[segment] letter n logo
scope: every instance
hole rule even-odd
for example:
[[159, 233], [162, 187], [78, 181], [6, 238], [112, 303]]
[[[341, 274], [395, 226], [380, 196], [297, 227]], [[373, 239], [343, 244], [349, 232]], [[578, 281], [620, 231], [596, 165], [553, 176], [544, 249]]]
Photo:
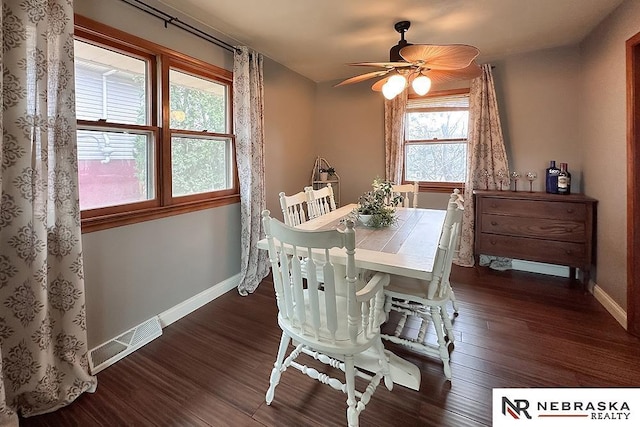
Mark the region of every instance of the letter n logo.
[[515, 419], [519, 419], [523, 414], [527, 419], [531, 419], [531, 416], [529, 415], [527, 410], [529, 406], [528, 400], [520, 399], [515, 399], [512, 403], [508, 398], [503, 396], [502, 399], [502, 414], [505, 415], [509, 414]]

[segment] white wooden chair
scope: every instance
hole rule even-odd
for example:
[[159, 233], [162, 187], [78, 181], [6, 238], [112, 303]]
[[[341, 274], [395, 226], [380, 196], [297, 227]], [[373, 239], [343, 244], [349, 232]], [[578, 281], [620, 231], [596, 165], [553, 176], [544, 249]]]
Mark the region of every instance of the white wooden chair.
[[[366, 283], [358, 281], [355, 263], [355, 233], [353, 221], [348, 221], [345, 230], [313, 231], [298, 230], [270, 217], [269, 210], [262, 212], [265, 233], [267, 237], [278, 311], [278, 321], [282, 334], [276, 360], [270, 376], [270, 385], [266, 394], [266, 404], [271, 404], [282, 373], [290, 367], [297, 369], [311, 378], [347, 394], [347, 420], [349, 426], [357, 426], [360, 412], [364, 410], [382, 377], [389, 391], [393, 386], [388, 363], [380, 336], [380, 325], [384, 320], [384, 287], [389, 281], [389, 274], [377, 273]], [[329, 366], [344, 371], [345, 382], [330, 376], [333, 372], [323, 373], [297, 360], [302, 353]], [[378, 370], [371, 375], [355, 368], [358, 357], [368, 349], [374, 352], [379, 361]], [[330, 248], [343, 248], [346, 255], [346, 281], [343, 266], [336, 268], [329, 260]], [[321, 290], [315, 275], [316, 267], [323, 269], [325, 279]], [[310, 267], [306, 285], [302, 278], [302, 259]], [[356, 390], [355, 385], [356, 376], [368, 384], [363, 392]], [[293, 341], [293, 349], [289, 354], [289, 345]]]
[[403, 198], [402, 207], [417, 207], [418, 193], [419, 192], [418, 181], [410, 184], [396, 184], [392, 185], [392, 192], [395, 194], [401, 194]]
[[305, 187], [305, 191], [307, 198], [307, 202], [309, 217], [311, 219], [328, 213], [336, 209], [336, 206], [332, 187], [330, 182], [323, 187], [315, 190], [311, 187]]
[[[431, 281], [425, 281], [392, 275], [390, 283], [385, 289], [386, 300], [385, 309], [388, 318], [391, 311], [399, 312], [400, 316], [393, 335], [382, 334], [383, 338], [408, 347], [428, 355], [439, 357], [442, 361], [446, 378], [451, 380], [451, 370], [449, 362], [449, 344], [453, 344], [454, 339], [452, 325], [446, 306], [451, 302], [451, 289], [449, 278], [454, 254], [457, 245], [462, 217], [462, 212], [457, 202], [457, 193], [453, 193], [450, 197], [443, 227], [434, 263], [433, 277]], [[417, 337], [410, 337], [402, 333], [409, 316], [413, 316], [421, 321]], [[425, 339], [429, 324], [432, 324], [436, 336], [437, 344], [427, 343]]]
[[284, 223], [290, 226], [296, 226], [307, 221], [307, 215], [305, 212], [305, 206], [306, 204], [308, 209], [306, 192], [302, 191], [288, 197], [284, 192], [279, 192], [280, 203], [283, 215]]

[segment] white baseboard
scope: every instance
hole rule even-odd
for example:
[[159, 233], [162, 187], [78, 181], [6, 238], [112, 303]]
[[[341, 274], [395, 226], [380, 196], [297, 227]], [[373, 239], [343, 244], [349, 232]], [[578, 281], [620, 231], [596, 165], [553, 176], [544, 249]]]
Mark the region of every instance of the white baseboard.
[[521, 260], [513, 259], [512, 262], [512, 268], [515, 270], [537, 273], [552, 275], [562, 277], [569, 277], [569, 267], [551, 264], [541, 263]]
[[184, 301], [124, 333], [90, 350], [89, 357], [91, 371], [94, 375], [120, 360], [162, 334], [162, 329], [199, 308], [238, 286], [241, 274], [237, 274]]
[[593, 289], [593, 294], [596, 299], [620, 324], [626, 331], [627, 328], [627, 313], [600, 287], [596, 284], [594, 284]]
[[239, 285], [240, 277], [239, 273], [217, 284], [182, 302], [158, 315], [162, 328], [164, 328], [169, 325], [194, 311], [217, 298], [227, 292], [235, 288]]
[[[514, 259], [512, 262], [512, 268], [515, 270], [552, 275], [562, 277], [569, 277], [569, 267]], [[590, 281], [589, 287], [597, 301], [621, 324], [623, 328], [627, 329], [627, 313], [601, 288], [596, 284]]]

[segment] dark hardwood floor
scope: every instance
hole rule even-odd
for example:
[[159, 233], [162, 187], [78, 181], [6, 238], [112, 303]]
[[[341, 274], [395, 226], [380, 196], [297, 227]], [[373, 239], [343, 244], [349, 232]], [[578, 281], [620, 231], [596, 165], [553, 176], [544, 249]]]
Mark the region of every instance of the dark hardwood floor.
[[[461, 310], [454, 323], [457, 342], [451, 355], [453, 378], [451, 382], [445, 381], [440, 362], [386, 342], [387, 348], [418, 365], [423, 373], [421, 391], [415, 391], [399, 386], [390, 391], [380, 385], [360, 418], [361, 426], [491, 426], [492, 387], [640, 387], [640, 341], [627, 333], [592, 296], [569, 286], [569, 279], [519, 272], [499, 272], [480, 267], [470, 269], [455, 267], [451, 278]], [[71, 405], [53, 413], [21, 420], [21, 426], [234, 426], [340, 426], [346, 424], [346, 396], [291, 369], [284, 373], [271, 407], [263, 401], [280, 336], [272, 284], [265, 280], [252, 296], [242, 297], [232, 291], [164, 329], [162, 336], [98, 374], [98, 388], [94, 394], [86, 393]]]

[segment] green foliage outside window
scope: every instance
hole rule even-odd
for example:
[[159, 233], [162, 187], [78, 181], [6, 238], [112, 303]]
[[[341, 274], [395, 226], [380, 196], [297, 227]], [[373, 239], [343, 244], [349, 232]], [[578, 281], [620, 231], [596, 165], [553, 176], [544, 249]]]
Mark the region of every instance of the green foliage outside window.
[[[177, 196], [202, 193], [229, 188], [231, 185], [228, 174], [230, 157], [228, 139], [174, 137], [171, 142], [172, 170], [172, 194]], [[178, 85], [171, 85], [171, 115], [170, 128], [179, 129], [226, 133], [226, 108], [224, 96], [217, 94]], [[145, 179], [148, 166], [151, 162], [152, 152], [146, 148], [147, 138], [141, 135], [136, 138], [134, 155], [136, 163], [137, 176], [140, 182], [141, 190], [146, 193], [149, 189]], [[145, 111], [139, 111], [141, 117]]]
[[[194, 194], [224, 189], [229, 187], [228, 176], [228, 169], [229, 157], [227, 140], [184, 137], [173, 137], [171, 142], [172, 164], [172, 192], [174, 196]], [[222, 133], [226, 132], [225, 100], [223, 96], [215, 93], [178, 85], [172, 83], [170, 91], [171, 128]]]

